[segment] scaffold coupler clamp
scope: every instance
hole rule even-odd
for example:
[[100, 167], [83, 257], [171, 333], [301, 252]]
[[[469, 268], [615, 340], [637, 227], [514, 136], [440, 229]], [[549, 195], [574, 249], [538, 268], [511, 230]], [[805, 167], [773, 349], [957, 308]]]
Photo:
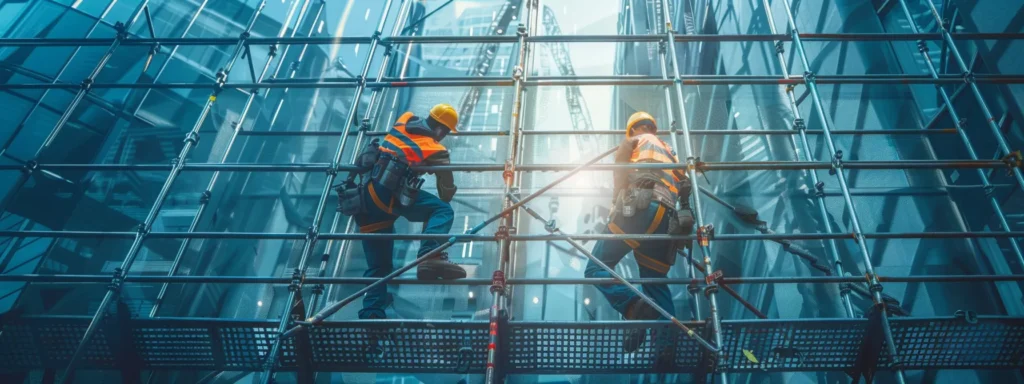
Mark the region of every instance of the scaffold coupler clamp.
[[884, 289], [880, 283], [881, 279], [877, 274], [871, 274], [867, 273], [865, 274], [869, 287], [869, 291], [874, 292], [880, 292]]
[[1014, 168], [1024, 168], [1024, 156], [1022, 156], [1021, 150], [1017, 150], [1011, 152], [1005, 156], [1001, 160], [1008, 166], [1007, 173], [1008, 176], [1012, 174]]
[[368, 118], [364, 118], [360, 121], [359, 130], [359, 131], [364, 133], [364, 134], [370, 131], [370, 119]]
[[962, 76], [965, 84], [971, 84], [975, 83], [976, 79], [974, 73], [970, 71], [967, 71], [962, 74]]
[[129, 36], [126, 25], [122, 22], [118, 21], [114, 25], [113, 27], [116, 33], [115, 38], [119, 40], [126, 40]]
[[927, 43], [923, 40], [917, 40], [916, 44], [919, 51], [919, 52], [923, 53], [927, 53], [929, 50]]
[[499, 270], [495, 270], [492, 275], [492, 280], [490, 288], [490, 293], [499, 293], [504, 294], [506, 285], [505, 275], [504, 271]]
[[795, 118], [793, 122], [793, 129], [796, 131], [806, 131], [807, 127], [806, 126], [805, 120], [802, 118]]
[[704, 290], [705, 296], [710, 296], [710, 295], [718, 292], [720, 282], [724, 275], [723, 271], [717, 270], [705, 276], [705, 281], [706, 285]]
[[298, 268], [294, 268], [292, 272], [291, 280], [288, 286], [288, 290], [292, 292], [298, 292], [305, 278], [305, 274]]
[[514, 164], [511, 160], [507, 160], [503, 171], [502, 176], [507, 186], [508, 185], [512, 185], [514, 174]]
[[708, 247], [712, 238], [714, 237], [714, 227], [711, 223], [706, 225], [700, 226], [697, 229], [697, 239], [699, 246], [704, 247]]
[[841, 150], [837, 150], [831, 161], [831, 167], [829, 170], [829, 175], [836, 175], [842, 169], [843, 151]]
[[510, 237], [516, 233], [516, 227], [510, 227], [503, 225], [499, 226], [495, 234], [495, 239], [499, 241], [506, 241], [510, 239]]
[[785, 54], [784, 43], [782, 40], [776, 41], [775, 48], [777, 54]]
[[809, 71], [805, 71], [803, 75], [803, 77], [806, 83], [810, 84], [815, 82], [816, 80], [816, 74], [813, 72]]
[[35, 160], [28, 160], [24, 165], [21, 170], [27, 176], [33, 174], [39, 167], [39, 163]]

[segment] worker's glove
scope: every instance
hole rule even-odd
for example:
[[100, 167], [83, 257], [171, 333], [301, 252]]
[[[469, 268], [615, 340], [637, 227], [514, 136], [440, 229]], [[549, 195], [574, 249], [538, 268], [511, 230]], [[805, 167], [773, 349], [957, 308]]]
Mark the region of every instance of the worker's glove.
[[351, 180], [348, 180], [334, 187], [338, 195], [338, 206], [337, 210], [344, 215], [350, 216], [354, 216], [365, 212], [365, 207], [362, 201], [360, 188]]
[[437, 185], [438, 196], [442, 201], [447, 202], [451, 201], [455, 195], [457, 190], [457, 186], [445, 187], [441, 185]]

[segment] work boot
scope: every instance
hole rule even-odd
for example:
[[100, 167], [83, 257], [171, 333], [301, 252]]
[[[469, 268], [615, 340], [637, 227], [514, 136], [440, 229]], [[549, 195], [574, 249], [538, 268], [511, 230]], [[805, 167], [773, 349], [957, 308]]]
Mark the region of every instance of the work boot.
[[426, 260], [419, 264], [417, 268], [417, 279], [424, 280], [452, 280], [465, 278], [467, 275], [465, 269], [449, 260], [447, 252], [442, 252], [437, 255]]
[[[660, 318], [660, 314], [652, 307], [643, 300], [638, 298], [633, 304], [631, 304], [624, 315], [625, 320], [656, 320]], [[647, 333], [646, 329], [629, 329], [625, 331], [623, 343], [623, 348], [626, 353], [630, 353], [634, 352], [646, 341]]]

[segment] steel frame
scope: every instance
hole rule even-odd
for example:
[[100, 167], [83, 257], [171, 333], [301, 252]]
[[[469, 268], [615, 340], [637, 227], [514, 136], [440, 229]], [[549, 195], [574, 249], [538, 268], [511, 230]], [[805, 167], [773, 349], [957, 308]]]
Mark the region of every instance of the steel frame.
[[[882, 283], [1024, 281], [1024, 275], [947, 275], [879, 276], [873, 269], [866, 239], [1008, 238], [1017, 262], [1024, 266], [1024, 257], [1017, 242], [1024, 233], [1012, 231], [997, 199], [991, 194], [996, 187], [1024, 188], [1021, 168], [1000, 160], [980, 160], [943, 84], [964, 84], [978, 100], [1002, 155], [1013, 154], [977, 84], [1024, 84], [1024, 74], [974, 74], [956, 47], [956, 41], [1024, 39], [1024, 33], [950, 33], [931, 1], [925, 1], [939, 24], [939, 33], [921, 33], [904, 0], [896, 0], [914, 33], [865, 33], [835, 34], [798, 32], [792, 4], [784, 0], [789, 33], [777, 34], [769, 0], [762, 0], [771, 33], [759, 35], [678, 35], [672, 26], [668, 1], [661, 2], [666, 33], [650, 35], [536, 36], [539, 9], [536, 0], [525, 0], [524, 20], [514, 36], [398, 36], [412, 2], [403, 0], [391, 37], [381, 35], [394, 0], [388, 0], [372, 37], [314, 36], [313, 26], [302, 36], [297, 36], [312, 0], [305, 0], [290, 37], [285, 37], [291, 14], [276, 37], [254, 38], [249, 35], [267, 1], [261, 1], [239, 38], [138, 38], [124, 32], [144, 13], [149, 17], [145, 0], [119, 28], [116, 38], [0, 38], [0, 46], [45, 47], [76, 46], [51, 83], [0, 84], [0, 90], [41, 89], [44, 93], [15, 130], [19, 131], [51, 88], [78, 90], [36, 154], [37, 158], [50, 144], [91, 89], [159, 89], [212, 89], [199, 117], [185, 138], [186, 144], [172, 164], [46, 164], [34, 159], [23, 165], [1, 165], [0, 171], [23, 171], [12, 192], [17, 190], [37, 171], [169, 171], [168, 175], [145, 219], [135, 232], [64, 231], [0, 231], [0, 238], [132, 238], [132, 245], [113, 275], [0, 275], [0, 281], [45, 284], [110, 284], [68, 364], [62, 382], [69, 382], [88, 345], [124, 284], [163, 283], [149, 317], [155, 317], [171, 283], [287, 284], [287, 305], [277, 318], [277, 334], [283, 335], [304, 324], [289, 314], [294, 305], [301, 304], [304, 285], [314, 284], [307, 317], [324, 321], [316, 311], [322, 294], [324, 310], [331, 293], [323, 294], [324, 284], [439, 284], [413, 280], [336, 277], [341, 261], [337, 256], [332, 276], [325, 275], [335, 241], [340, 242], [336, 255], [344, 254], [346, 241], [379, 238], [399, 240], [498, 241], [499, 265], [491, 279], [473, 278], [442, 283], [448, 285], [491, 285], [490, 335], [485, 376], [487, 383], [503, 382], [503, 341], [508, 327], [508, 299], [505, 285], [620, 284], [616, 279], [543, 279], [504, 277], [510, 262], [516, 258], [514, 242], [616, 239], [649, 240], [696, 240], [699, 236], [625, 235], [515, 234], [519, 218], [515, 210], [526, 202], [513, 197], [520, 189], [522, 172], [580, 171], [580, 166], [556, 164], [522, 164], [522, 142], [525, 136], [579, 134], [573, 131], [528, 130], [522, 117], [528, 88], [551, 86], [663, 86], [667, 112], [679, 126], [665, 132], [686, 159], [681, 165], [624, 165], [598, 164], [586, 167], [589, 172], [622, 169], [684, 169], [695, 182], [699, 171], [778, 170], [805, 171], [819, 191], [824, 190], [815, 170], [832, 170], [853, 225], [849, 233], [837, 232], [829, 222], [822, 191], [815, 197], [824, 232], [795, 234], [716, 234], [701, 250], [704, 271], [713, 271], [710, 245], [718, 241], [827, 240], [827, 256], [840, 276], [728, 277], [717, 279], [627, 279], [631, 284], [656, 283], [697, 285], [708, 297], [710, 338], [717, 349], [724, 345], [716, 298], [717, 289], [724, 284], [782, 284], [799, 283], [834, 284], [869, 283], [876, 305], [882, 305]], [[335, 214], [329, 234], [318, 232], [336, 173], [355, 169], [343, 162], [347, 140], [352, 135], [358, 148], [366, 137], [383, 135], [369, 129], [386, 90], [415, 87], [512, 87], [514, 93], [509, 131], [465, 132], [461, 136], [509, 136], [507, 161], [503, 164], [462, 164], [439, 167], [419, 167], [420, 171], [504, 172], [502, 230], [496, 235], [466, 234], [443, 235], [351, 233], [352, 219], [337, 233], [342, 217]], [[861, 229], [850, 188], [843, 170], [976, 169], [993, 210], [1004, 232], [871, 233]], [[221, 172], [325, 172], [328, 176], [319, 196], [313, 222], [306, 233], [201, 232], [198, 227]], [[935, 84], [956, 127], [947, 129], [910, 130], [835, 130], [816, 87], [821, 84]], [[239, 136], [268, 137], [339, 136], [339, 145], [330, 163], [262, 164], [228, 164], [228, 151], [218, 163], [185, 163], [189, 154], [199, 141], [199, 130], [223, 88], [250, 90], [227, 147], [231, 148]], [[691, 129], [685, 108], [684, 85], [757, 85], [784, 86], [795, 118], [790, 130], [729, 131]], [[352, 130], [357, 108], [350, 108], [344, 128], [337, 132], [243, 130], [243, 124], [261, 89], [354, 89], [355, 101], [369, 88], [373, 93], [359, 129]], [[171, 57], [181, 45], [232, 45], [234, 52], [213, 84], [179, 83], [94, 83], [96, 77], [119, 46], [174, 46]], [[301, 256], [290, 277], [250, 276], [176, 276], [182, 257], [191, 239], [287, 239], [304, 241]], [[528, 76], [531, 46], [547, 43], [634, 43], [638, 42], [660, 43], [659, 58], [662, 76]], [[519, 61], [511, 77], [425, 78], [386, 77], [386, 68], [397, 44], [466, 44], [515, 43]], [[805, 41], [917, 41], [929, 74], [816, 75], [804, 47]], [[708, 42], [774, 42], [781, 75], [681, 75], [676, 44]], [[958, 160], [843, 161], [834, 135], [935, 135], [957, 134], [971, 158]], [[799, 161], [703, 162], [694, 152], [691, 137], [706, 135], [788, 135]], [[302, 45], [301, 61], [310, 45], [369, 44], [369, 53], [357, 78], [297, 78], [294, 66], [286, 79], [278, 78], [291, 45]], [[187, 232], [157, 232], [150, 229], [179, 174], [190, 171], [214, 172]], [[146, 239], [184, 239], [166, 276], [128, 275]], [[82, 46], [108, 46], [107, 51], [82, 83], [68, 83], [58, 80]], [[251, 45], [270, 45], [270, 54], [258, 76], [251, 64], [252, 82], [227, 82], [228, 74]], [[863, 277], [844, 277], [836, 240], [855, 241], [868, 274]], [[945, 75], [932, 64], [925, 41], [941, 41], [963, 74]], [[807, 130], [799, 110], [795, 86], [805, 86], [822, 129]], [[904, 380], [887, 311], [880, 311], [890, 366], [900, 383]], [[270, 383], [277, 367], [283, 338], [276, 338], [262, 367], [261, 382]], [[802, 76], [790, 76], [784, 50], [787, 41], [806, 70]], [[808, 135], [821, 135], [831, 161], [814, 161]], [[305, 276], [319, 240], [328, 240], [317, 277]], [[984, 170], [1005, 169], [1015, 177], [1015, 185], [993, 185]], [[377, 47], [385, 47], [381, 68], [373, 82], [367, 77]], [[698, 228], [707, 228], [699, 192], [693, 195], [693, 204]], [[847, 318], [855, 315], [846, 288], [839, 293]], [[320, 0], [312, 20], [319, 19], [326, 3]], [[207, 3], [203, 1], [186, 28], [186, 33]], [[715, 370], [723, 384], [729, 382], [725, 370]], [[621, 131], [591, 131], [586, 134], [614, 135]], [[274, 60], [279, 63], [271, 79], [266, 77]], [[97, 19], [87, 36], [102, 23]], [[278, 46], [286, 47], [279, 57], [276, 51]], [[157, 71], [158, 79], [168, 62]]]

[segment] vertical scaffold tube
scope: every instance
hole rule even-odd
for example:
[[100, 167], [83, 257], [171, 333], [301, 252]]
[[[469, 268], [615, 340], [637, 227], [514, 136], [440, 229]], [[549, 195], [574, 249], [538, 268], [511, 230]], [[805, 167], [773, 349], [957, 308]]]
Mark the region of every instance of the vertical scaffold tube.
[[[806, 131], [806, 126], [801, 115], [794, 92], [795, 86], [786, 86], [786, 92], [794, 118], [793, 129], [797, 131], [800, 138], [800, 147], [793, 142], [794, 148], [797, 155], [797, 161], [814, 161]], [[825, 196], [822, 189], [824, 185], [818, 178], [816, 171], [807, 171], [815, 191], [816, 201], [821, 221], [826, 234], [832, 234], [834, 231], [826, 209]], [[826, 240], [828, 255], [835, 268], [836, 275], [842, 277], [845, 273], [835, 239]], [[846, 316], [852, 318], [854, 314], [852, 304], [849, 297], [850, 290], [847, 284], [842, 284], [840, 290], [840, 296]], [[782, 74], [786, 79], [790, 76], [788, 65], [783, 48], [782, 41], [776, 41], [776, 53]], [[777, 32], [774, 22], [774, 17], [768, 0], [762, 0], [771, 34], [776, 36]], [[795, 140], [791, 135], [791, 140]]]
[[[384, 99], [385, 88], [374, 88], [372, 93], [353, 147], [355, 151], [352, 155], [350, 163], [354, 163], [360, 151], [366, 133], [372, 129], [370, 125], [375, 121], [374, 114], [382, 110], [378, 109], [375, 113], [376, 106]], [[342, 259], [347, 252], [349, 241], [330, 239], [325, 245], [324, 256], [321, 261], [319, 275], [325, 276], [329, 261], [329, 256], [336, 241], [338, 245], [338, 250], [331, 276], [336, 278], [343, 270]], [[398, 36], [413, 6], [413, 1], [403, 1], [390, 36]], [[396, 46], [386, 46], [381, 65], [376, 76], [376, 82], [381, 82], [385, 76], [392, 57], [396, 49]], [[321, 298], [322, 287], [318, 286], [314, 288], [311, 298], [307, 317], [311, 317], [317, 312], [318, 302]], [[322, 295], [323, 302], [321, 306], [325, 306], [332, 296], [335, 286], [330, 284]], [[342, 215], [335, 215], [331, 228], [331, 233], [336, 233]], [[345, 226], [344, 233], [350, 233], [354, 222], [353, 217], [348, 217]]]
[[861, 254], [867, 276], [867, 281], [874, 303], [879, 309], [884, 337], [891, 364], [898, 382], [905, 383], [905, 378], [903, 372], [899, 367], [900, 363], [898, 352], [893, 341], [892, 332], [888, 317], [888, 310], [881, 296], [882, 287], [873, 267], [866, 241], [850, 191], [842, 165], [842, 157], [837, 148], [831, 132], [833, 128], [831, 118], [826, 111], [815, 81], [815, 75], [811, 67], [809, 59], [803, 45], [792, 9], [788, 0], [782, 0], [786, 10], [788, 24], [791, 30], [792, 44], [805, 69], [805, 83], [820, 121], [824, 141], [833, 160], [833, 170], [840, 187], [841, 193], [845, 201], [855, 239]]
[[[673, 73], [673, 84], [675, 91], [678, 110], [677, 122], [681, 132], [682, 144], [682, 154], [686, 156], [687, 174], [693, 184], [698, 182], [696, 171], [697, 160], [693, 152], [683, 92], [682, 82], [675, 43], [675, 33], [673, 29], [668, 1], [662, 1], [663, 21], [666, 28], [665, 41], [668, 49], [667, 53], [672, 63]], [[709, 313], [713, 339], [716, 347], [721, 349], [723, 345], [721, 331], [721, 325], [716, 296], [718, 289], [718, 281], [711, 280], [705, 290], [708, 300]], [[701, 202], [700, 193], [695, 190], [692, 195], [695, 223], [699, 232], [709, 228], [704, 221]], [[699, 239], [693, 249], [700, 247], [706, 272], [710, 274], [714, 271], [712, 265], [710, 243], [701, 243]], [[724, 372], [719, 372], [719, 383], [728, 384], [728, 375]], [[672, 128], [671, 133], [674, 143], [678, 143], [678, 139], [676, 129]]]
[[[297, 266], [292, 272], [292, 281], [289, 285], [289, 293], [283, 307], [278, 328], [278, 334], [283, 334], [288, 327], [291, 319], [290, 312], [297, 296], [301, 294], [301, 290], [309, 259], [315, 249], [319, 234], [319, 228], [323, 220], [323, 212], [332, 187], [337, 177], [337, 169], [342, 160], [349, 135], [341, 135], [340, 143], [337, 150], [333, 157], [332, 167], [327, 173], [327, 177], [321, 191], [312, 222], [307, 231], [305, 242]], [[372, 63], [376, 49], [381, 41], [381, 34], [394, 0], [387, 0], [384, 5], [383, 11], [376, 27], [358, 80], [359, 84], [355, 89], [353, 96], [353, 103], [357, 103], [365, 89], [366, 79]], [[275, 368], [277, 364], [283, 338], [279, 337], [274, 340], [263, 368], [264, 370], [260, 382], [267, 384], [271, 382]], [[352, 104], [345, 120], [343, 132], [349, 132], [357, 112], [356, 104]]]
[[[526, 0], [523, 12], [524, 22], [517, 27], [518, 45], [518, 62], [513, 69], [514, 92], [511, 113], [509, 144], [503, 177], [505, 182], [503, 208], [507, 209], [515, 203], [507, 196], [515, 191], [518, 184], [517, 170], [522, 136], [522, 116], [525, 94], [525, 82], [529, 72], [527, 67], [529, 48], [526, 38], [534, 31], [532, 21], [536, 16], [537, 0]], [[512, 252], [512, 243], [507, 236], [513, 232], [518, 215], [516, 211], [510, 211], [499, 221], [499, 233], [497, 269], [494, 273], [491, 289], [492, 297], [492, 304], [489, 311], [489, 338], [485, 376], [485, 384], [499, 384], [504, 382], [504, 372], [498, 365], [502, 364], [505, 356], [498, 356], [503, 350], [499, 345], [502, 337], [500, 324], [507, 319], [507, 314], [504, 278]], [[520, 10], [506, 10], [506, 12], [515, 12]]]

